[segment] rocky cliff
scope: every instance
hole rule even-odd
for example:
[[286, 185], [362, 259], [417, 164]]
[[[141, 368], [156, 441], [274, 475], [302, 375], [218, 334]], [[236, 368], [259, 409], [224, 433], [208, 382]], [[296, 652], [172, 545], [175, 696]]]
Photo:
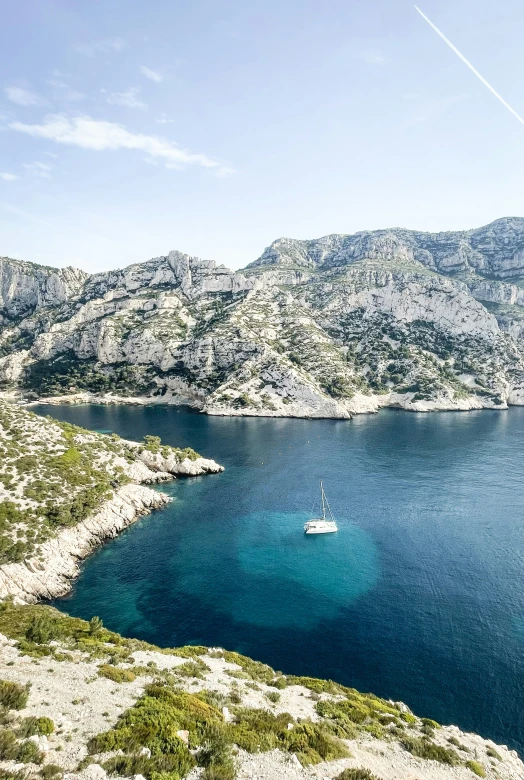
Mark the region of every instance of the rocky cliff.
[[42, 606], [15, 606], [6, 601], [0, 611], [0, 693], [4, 722], [0, 732], [0, 770], [5, 778], [50, 778], [57, 780], [102, 780], [123, 777], [170, 780], [277, 780], [474, 780], [478, 776], [494, 780], [522, 780], [524, 765], [515, 752], [473, 734], [414, 715], [405, 704], [383, 699], [332, 682], [277, 672], [264, 664], [220, 648], [190, 647], [163, 649], [107, 631], [96, 617], [88, 623]]
[[150, 437], [142, 444], [91, 432], [74, 426], [38, 416], [0, 400], [0, 600], [9, 596], [25, 602], [60, 596], [69, 590], [72, 579], [78, 575], [80, 561], [107, 538], [113, 537], [144, 514], [167, 503], [168, 497], [141, 484], [222, 471], [222, 467], [189, 449], [181, 450], [163, 445], [156, 437]]
[[308, 242], [281, 238], [266, 249], [259, 259], [239, 272], [177, 252], [119, 270], [88, 276], [69, 268], [59, 272], [9, 260], [0, 266], [0, 287], [4, 292], [3, 322], [0, 332], [0, 380], [4, 392], [23, 392], [25, 398], [48, 397], [90, 398], [190, 404], [206, 413], [279, 416], [344, 417], [393, 405], [415, 410], [503, 408], [524, 402], [524, 218], [503, 219], [477, 230], [433, 234], [397, 229], [329, 236]]

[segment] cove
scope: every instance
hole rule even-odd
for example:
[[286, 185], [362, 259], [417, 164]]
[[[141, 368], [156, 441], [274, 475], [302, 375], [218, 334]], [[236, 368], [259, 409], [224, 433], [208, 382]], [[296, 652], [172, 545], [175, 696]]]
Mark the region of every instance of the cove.
[[[35, 411], [93, 429], [111, 431], [135, 440], [152, 433], [177, 446], [190, 446], [225, 465], [225, 473], [167, 484], [160, 488], [176, 499], [169, 507], [144, 518], [87, 560], [71, 595], [54, 603], [61, 610], [83, 617], [100, 616], [109, 628], [163, 645], [199, 643], [236, 650], [286, 672], [334, 679], [360, 689], [405, 702], [418, 714], [475, 731], [524, 752], [524, 467], [524, 411], [414, 414], [391, 410], [346, 421], [206, 417], [178, 407], [89, 406], [37, 407]], [[325, 537], [305, 537], [301, 528], [317, 492], [322, 478], [341, 532]]]

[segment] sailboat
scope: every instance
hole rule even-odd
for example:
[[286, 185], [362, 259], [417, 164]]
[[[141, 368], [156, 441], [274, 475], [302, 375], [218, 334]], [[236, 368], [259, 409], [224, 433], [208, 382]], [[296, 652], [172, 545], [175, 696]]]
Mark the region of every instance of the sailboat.
[[[321, 498], [322, 508], [322, 518], [317, 518], [306, 522], [304, 526], [305, 534], [319, 534], [334, 533], [338, 531], [338, 528], [331, 511], [324, 491], [322, 481], [320, 481]], [[331, 519], [330, 520], [326, 519], [326, 507]]]

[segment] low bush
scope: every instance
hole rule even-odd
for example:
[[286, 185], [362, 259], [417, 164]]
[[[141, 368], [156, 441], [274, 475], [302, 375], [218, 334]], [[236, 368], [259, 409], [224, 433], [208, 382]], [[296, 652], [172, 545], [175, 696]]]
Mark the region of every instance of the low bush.
[[486, 772], [483, 766], [479, 762], [472, 760], [466, 762], [466, 767], [472, 771], [476, 775], [482, 778], [486, 778]]
[[468, 747], [459, 741], [456, 737], [452, 736], [450, 738], [449, 736], [447, 741], [458, 749], [464, 752], [470, 752]]
[[112, 751], [121, 749], [125, 752], [132, 752], [141, 747], [147, 747], [152, 751], [152, 755], [168, 754], [174, 751], [178, 754], [182, 745], [184, 751], [189, 752], [184, 744], [176, 735], [177, 730], [188, 730], [190, 747], [198, 747], [202, 742], [203, 736], [211, 726], [223, 724], [222, 713], [199, 697], [184, 692], [172, 691], [160, 684], [147, 685], [145, 695], [137, 701], [135, 705], [122, 714], [114, 728], [91, 739], [88, 745], [90, 754]]
[[422, 725], [429, 727], [427, 728], [436, 729], [440, 729], [441, 727], [439, 723], [429, 718], [422, 718], [421, 721]]
[[55, 764], [45, 764], [40, 771], [40, 776], [45, 780], [58, 780], [62, 777], [63, 773], [63, 768]]
[[264, 752], [276, 748], [296, 754], [302, 765], [321, 763], [321, 761], [347, 757], [349, 754], [342, 742], [338, 739], [321, 723], [306, 722], [295, 724], [292, 717], [287, 713], [274, 714], [266, 710], [245, 708], [236, 711], [236, 721], [228, 726], [230, 741], [249, 752]]
[[205, 780], [234, 780], [235, 774], [235, 769], [233, 759], [231, 753], [231, 745], [226, 735], [224, 728], [219, 726], [211, 726], [207, 730], [204, 736], [202, 748], [198, 756], [199, 764], [205, 768], [204, 776]]
[[25, 770], [16, 770], [0, 769], [0, 780], [29, 780], [29, 773]]
[[348, 768], [343, 770], [340, 774], [336, 776], [335, 780], [379, 780], [376, 775], [372, 774], [370, 770], [363, 768]]
[[190, 660], [181, 665], [176, 667], [174, 670], [176, 674], [186, 677], [192, 677], [200, 679], [204, 679], [205, 673], [210, 671], [210, 669], [200, 658], [196, 657], [194, 660]]
[[0, 761], [15, 760], [17, 754], [18, 744], [16, 739], [16, 735], [11, 729], [2, 728], [0, 731]]
[[0, 680], [0, 705], [8, 709], [17, 710], [21, 710], [26, 706], [29, 694], [29, 690], [27, 686], [23, 686], [15, 682]]
[[16, 755], [16, 760], [22, 763], [28, 763], [41, 764], [43, 760], [43, 754], [33, 740], [28, 740], [21, 743], [18, 747]]
[[46, 716], [38, 717], [31, 716], [23, 719], [20, 724], [17, 730], [18, 736], [22, 738], [27, 738], [34, 735], [38, 735], [40, 736], [53, 734], [54, 730], [54, 721]]
[[435, 760], [448, 765], [454, 766], [460, 763], [460, 759], [456, 751], [451, 748], [446, 748], [436, 744], [426, 737], [415, 737], [405, 736], [400, 741], [401, 745], [414, 756], [430, 760]]
[[179, 739], [180, 747], [167, 754], [154, 755], [150, 758], [138, 755], [121, 755], [115, 756], [104, 763], [103, 768], [111, 775], [117, 775], [123, 777], [134, 777], [140, 774], [148, 780], [173, 780], [185, 776], [195, 765], [195, 761], [189, 750], [183, 748], [183, 744]]
[[58, 638], [60, 634], [58, 624], [51, 617], [48, 613], [43, 613], [34, 616], [26, 630], [26, 638], [31, 642], [38, 644], [46, 644], [50, 641]]
[[134, 672], [129, 669], [124, 669], [107, 664], [103, 664], [98, 667], [98, 675], [108, 679], [116, 683], [133, 682], [136, 678]]

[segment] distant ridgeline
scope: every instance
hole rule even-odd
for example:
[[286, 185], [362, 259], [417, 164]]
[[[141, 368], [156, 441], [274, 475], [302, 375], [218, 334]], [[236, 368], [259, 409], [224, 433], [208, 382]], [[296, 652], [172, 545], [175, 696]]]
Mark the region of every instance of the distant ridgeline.
[[0, 389], [21, 392], [26, 399], [86, 393], [103, 399], [139, 397], [153, 401], [189, 404], [207, 413], [342, 418], [392, 405], [417, 410], [499, 408], [524, 403], [524, 219], [507, 217], [478, 230], [433, 234], [397, 229], [328, 236], [311, 242], [280, 238], [264, 251], [260, 259], [238, 272], [176, 251], [126, 268], [92, 276], [71, 268], [59, 270], [7, 259], [0, 259]]

